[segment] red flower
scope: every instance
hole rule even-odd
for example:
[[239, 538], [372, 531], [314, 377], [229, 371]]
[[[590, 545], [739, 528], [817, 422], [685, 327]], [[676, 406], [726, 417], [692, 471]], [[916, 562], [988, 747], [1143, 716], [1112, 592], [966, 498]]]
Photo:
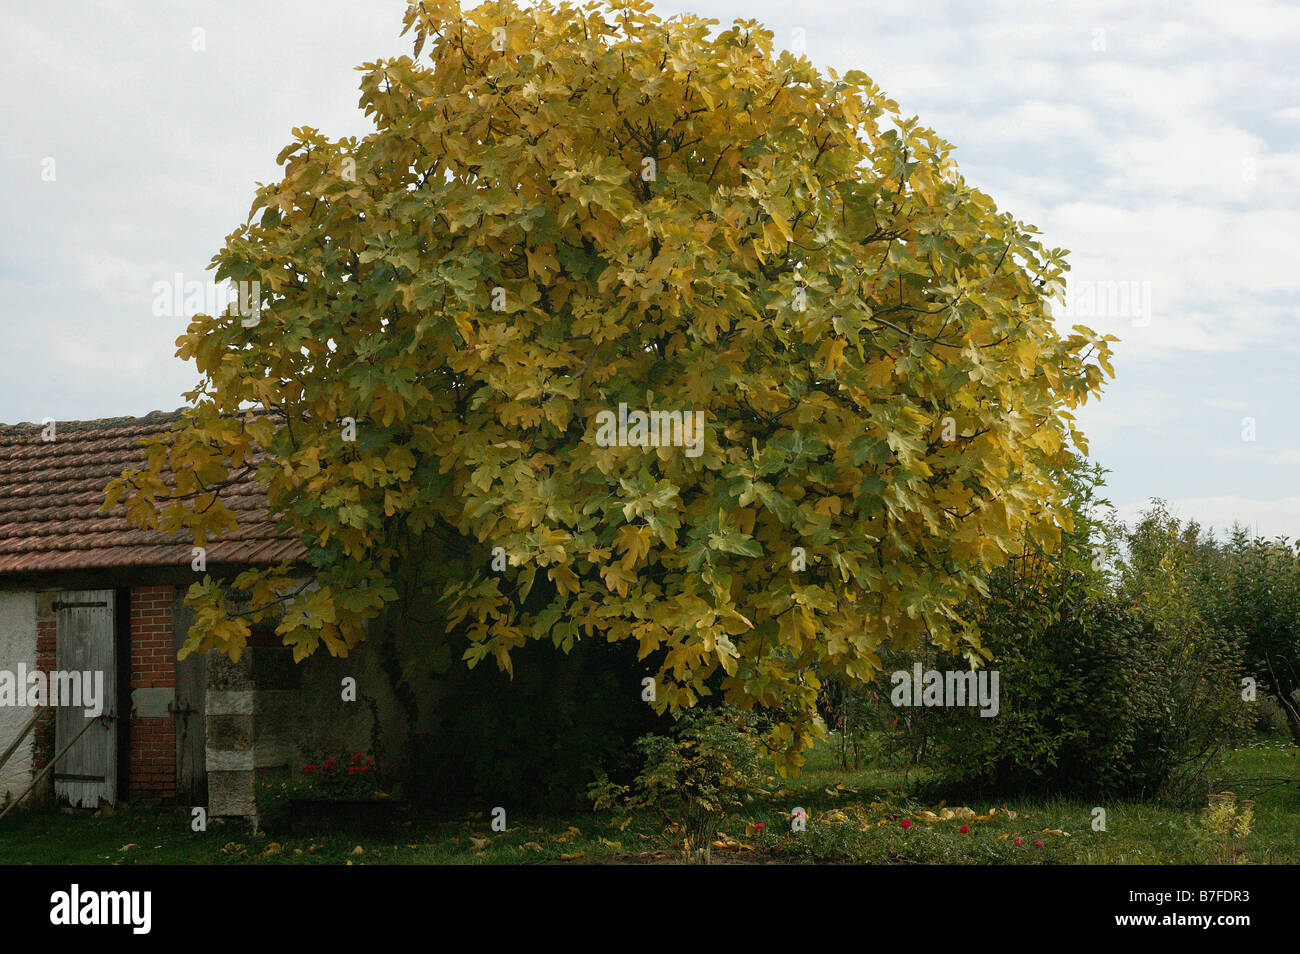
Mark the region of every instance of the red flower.
[[1015, 846], [1021, 846], [1022, 842], [1021, 838], [1017, 836], [1014, 840]]
[[1044, 847], [1044, 843], [1040, 840], [1036, 840], [1035, 842], [1035, 846], [1039, 848], [1043, 848]]
[[762, 832], [765, 828], [765, 823], [760, 822], [754, 824], [754, 828], [756, 832]]
[[327, 770], [333, 770], [337, 764], [337, 760], [333, 758], [328, 758], [324, 763], [324, 768]]
[[905, 818], [900, 822], [900, 826], [904, 829], [908, 829], [912, 826], [912, 822], [910, 818]]
[[354, 767], [349, 767], [348, 772], [349, 775], [354, 775], [357, 773], [357, 769], [354, 765]]
[[964, 824], [959, 828], [960, 833], [965, 834], [970, 831], [970, 827], [968, 824]]
[[304, 766], [303, 770], [304, 774], [310, 774], [315, 771], [316, 767], [314, 764], [310, 764]]

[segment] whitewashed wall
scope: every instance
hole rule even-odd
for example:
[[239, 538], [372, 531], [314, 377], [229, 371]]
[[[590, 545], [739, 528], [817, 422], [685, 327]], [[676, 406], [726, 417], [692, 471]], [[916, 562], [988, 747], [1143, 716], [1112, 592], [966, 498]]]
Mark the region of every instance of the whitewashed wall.
[[[33, 670], [37, 664], [37, 598], [34, 592], [0, 592], [0, 670], [15, 671], [21, 662]], [[10, 793], [16, 798], [29, 785], [32, 775], [34, 733], [29, 733], [19, 749], [0, 770], [0, 803]], [[22, 707], [0, 706], [0, 756], [5, 751], [21, 731], [34, 713], [30, 708]]]

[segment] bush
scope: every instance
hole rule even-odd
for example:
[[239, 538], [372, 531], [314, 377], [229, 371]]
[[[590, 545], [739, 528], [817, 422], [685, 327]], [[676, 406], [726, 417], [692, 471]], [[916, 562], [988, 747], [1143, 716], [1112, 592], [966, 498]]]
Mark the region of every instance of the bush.
[[[1100, 470], [1075, 476], [1075, 526], [1055, 553], [1032, 553], [994, 576], [989, 597], [979, 609], [983, 640], [996, 654], [990, 666], [1000, 672], [1000, 711], [994, 719], [970, 711], [918, 710], [939, 733], [941, 754], [962, 785], [993, 793], [1063, 794], [1084, 797], [1144, 798], [1160, 795], [1184, 802], [1205, 797], [1210, 767], [1246, 725], [1247, 714], [1239, 696], [1240, 649], [1236, 635], [1206, 621], [1198, 609], [1192, 564], [1193, 542], [1157, 505], [1123, 539], [1129, 555], [1109, 573], [1095, 555], [1114, 551], [1117, 532], [1091, 519]], [[950, 667], [964, 668], [964, 661], [953, 659]]]
[[658, 812], [666, 824], [680, 824], [685, 834], [687, 852], [708, 859], [711, 842], [728, 813], [744, 806], [753, 796], [761, 779], [761, 747], [752, 715], [729, 707], [687, 711], [669, 735], [650, 734], [638, 740], [637, 747], [644, 759], [644, 767], [631, 788], [615, 784], [604, 778], [592, 785], [589, 794], [597, 810], [620, 804]]
[[1201, 814], [1197, 836], [1199, 846], [1215, 864], [1236, 864], [1244, 861], [1244, 843], [1253, 830], [1255, 818], [1253, 808], [1254, 800], [1243, 800], [1239, 806], [1236, 796], [1230, 791], [1209, 796], [1209, 805]]
[[1159, 755], [1151, 750], [1141, 715], [1152, 708], [1155, 684], [1147, 667], [1141, 627], [1115, 598], [1098, 597], [1061, 605], [1056, 619], [1042, 631], [1015, 630], [994, 612], [989, 620], [997, 635], [998, 654], [995, 666], [1000, 672], [1000, 709], [996, 718], [982, 718], [976, 713], [929, 710], [944, 727], [940, 745], [944, 760], [954, 767], [962, 783], [993, 792], [1069, 793], [1077, 795], [1126, 794], [1148, 790], [1157, 783]]
[[1166, 793], [1183, 802], [1202, 800], [1208, 792], [1209, 770], [1220, 758], [1228, 743], [1246, 734], [1253, 716], [1241, 695], [1245, 645], [1240, 630], [1224, 626], [1206, 611], [1205, 594], [1196, 568], [1202, 551], [1199, 530], [1194, 523], [1183, 526], [1168, 514], [1163, 504], [1156, 501], [1126, 538], [1130, 557], [1121, 567], [1117, 590], [1136, 607], [1136, 613], [1154, 633], [1151, 655], [1161, 691], [1160, 706], [1151, 713], [1151, 723], [1165, 754], [1167, 773], [1162, 785]]

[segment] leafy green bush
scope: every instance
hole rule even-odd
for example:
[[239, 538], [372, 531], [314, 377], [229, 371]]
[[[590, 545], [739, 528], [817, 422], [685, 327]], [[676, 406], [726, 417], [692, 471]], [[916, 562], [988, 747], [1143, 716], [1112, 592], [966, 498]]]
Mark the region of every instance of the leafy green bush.
[[[1205, 797], [1209, 770], [1231, 739], [1243, 732], [1248, 716], [1239, 696], [1240, 650], [1236, 635], [1206, 621], [1198, 610], [1190, 540], [1158, 505], [1130, 532], [1095, 520], [1100, 469], [1077, 471], [1072, 478], [1075, 525], [1056, 552], [1032, 552], [993, 577], [988, 598], [979, 609], [982, 639], [996, 656], [989, 665], [1000, 672], [1000, 711], [994, 719], [969, 711], [915, 710], [939, 731], [942, 756], [966, 791], [1054, 793], [1093, 797], [1143, 798], [1161, 795], [1184, 801]], [[1117, 553], [1120, 538], [1129, 554], [1108, 571], [1103, 556]]]
[[708, 857], [710, 845], [720, 825], [730, 812], [743, 807], [756, 791], [762, 776], [762, 748], [753, 716], [730, 707], [687, 711], [668, 735], [648, 734], [636, 742], [645, 763], [633, 786], [621, 786], [603, 777], [590, 787], [589, 796], [598, 810], [619, 804], [658, 812], [666, 824], [678, 824], [684, 829], [688, 852]]
[[1157, 680], [1151, 670], [1143, 630], [1118, 600], [1108, 597], [1084, 597], [1078, 602], [1061, 604], [1057, 617], [1043, 630], [1013, 630], [1010, 621], [992, 614], [989, 621], [996, 626], [1001, 697], [998, 716], [986, 719], [973, 712], [928, 710], [943, 727], [941, 749], [963, 784], [992, 792], [1056, 792], [1083, 795], [1119, 795], [1150, 791], [1159, 786], [1162, 758], [1143, 718], [1158, 704]]
[[1129, 557], [1121, 565], [1117, 588], [1154, 635], [1150, 655], [1161, 694], [1158, 707], [1150, 713], [1150, 727], [1163, 751], [1168, 773], [1163, 781], [1164, 792], [1182, 801], [1200, 801], [1208, 792], [1208, 774], [1231, 740], [1245, 736], [1253, 715], [1240, 694], [1245, 655], [1241, 631], [1221, 624], [1206, 609], [1204, 590], [1197, 572], [1200, 547], [1196, 525], [1181, 526], [1157, 500], [1126, 538]]

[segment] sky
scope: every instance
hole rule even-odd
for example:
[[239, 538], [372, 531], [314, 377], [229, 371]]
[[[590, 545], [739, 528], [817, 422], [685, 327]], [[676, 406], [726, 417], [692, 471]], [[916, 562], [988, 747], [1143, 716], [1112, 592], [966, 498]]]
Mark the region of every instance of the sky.
[[[1179, 515], [1220, 529], [1238, 520], [1262, 535], [1300, 538], [1300, 371], [1300, 4], [1252, 0], [1168, 2], [939, 2], [935, 0], [687, 0], [657, 5], [662, 15], [689, 12], [719, 20], [756, 19], [774, 31], [778, 46], [804, 52], [820, 69], [861, 69], [909, 114], [953, 144], [962, 175], [1018, 218], [1037, 227], [1046, 246], [1070, 249], [1070, 292], [1058, 321], [1117, 335], [1114, 382], [1078, 415], [1094, 458], [1110, 470], [1106, 494], [1127, 519], [1159, 496]], [[0, 184], [0, 333], [0, 422], [138, 415], [179, 406], [198, 373], [173, 355], [188, 312], [157, 297], [155, 283], [210, 283], [210, 258], [248, 214], [256, 183], [279, 179], [275, 158], [296, 125], [314, 126], [330, 136], [364, 135], [369, 127], [357, 106], [360, 63], [411, 52], [400, 32], [404, 0], [74, 0], [61, 4], [11, 3], [0, 9]]]

